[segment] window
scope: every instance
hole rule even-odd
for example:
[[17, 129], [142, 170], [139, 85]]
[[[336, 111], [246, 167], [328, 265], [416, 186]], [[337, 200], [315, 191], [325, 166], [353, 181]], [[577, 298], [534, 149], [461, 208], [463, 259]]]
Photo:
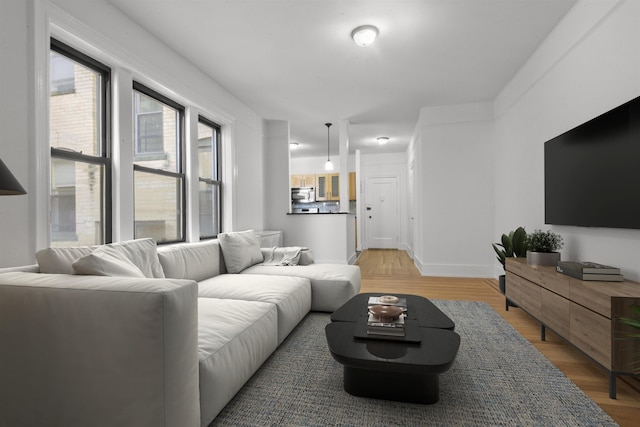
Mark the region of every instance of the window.
[[135, 238], [152, 237], [158, 242], [171, 242], [184, 241], [185, 231], [185, 205], [184, 196], [185, 177], [183, 172], [182, 159], [184, 107], [162, 95], [134, 81], [133, 95], [135, 128], [134, 133], [134, 228]]
[[51, 162], [50, 167], [50, 238], [51, 246], [68, 246], [101, 244], [111, 242], [111, 163], [109, 155], [109, 119], [110, 69], [97, 61], [56, 40], [51, 38], [50, 59], [50, 82], [49, 115]]
[[199, 116], [198, 129], [199, 200], [199, 209], [200, 239], [215, 237], [221, 230], [221, 192], [222, 188], [221, 177], [221, 161], [220, 126]]

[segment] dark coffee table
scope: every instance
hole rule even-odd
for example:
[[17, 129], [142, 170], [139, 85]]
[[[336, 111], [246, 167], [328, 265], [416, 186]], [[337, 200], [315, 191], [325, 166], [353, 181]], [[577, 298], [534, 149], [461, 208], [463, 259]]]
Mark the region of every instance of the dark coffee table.
[[333, 358], [344, 366], [344, 388], [348, 393], [358, 396], [425, 404], [431, 404], [439, 401], [439, 375], [449, 370], [455, 359], [460, 343], [460, 336], [452, 330], [455, 326], [451, 320], [426, 298], [410, 295], [396, 295], [407, 299], [407, 318], [414, 316], [415, 321], [405, 323], [407, 328], [414, 328], [413, 335], [419, 337], [418, 342], [359, 338], [355, 336], [367, 322], [367, 303], [369, 296], [377, 296], [381, 294], [359, 294], [336, 311], [332, 316], [332, 323], [328, 324], [325, 329], [328, 346]]

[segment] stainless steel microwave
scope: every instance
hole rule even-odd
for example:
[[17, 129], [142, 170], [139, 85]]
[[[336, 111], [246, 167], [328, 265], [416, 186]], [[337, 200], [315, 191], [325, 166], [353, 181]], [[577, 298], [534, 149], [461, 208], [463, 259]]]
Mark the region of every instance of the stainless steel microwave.
[[315, 187], [292, 187], [291, 190], [291, 199], [293, 203], [310, 203], [316, 201], [315, 194]]

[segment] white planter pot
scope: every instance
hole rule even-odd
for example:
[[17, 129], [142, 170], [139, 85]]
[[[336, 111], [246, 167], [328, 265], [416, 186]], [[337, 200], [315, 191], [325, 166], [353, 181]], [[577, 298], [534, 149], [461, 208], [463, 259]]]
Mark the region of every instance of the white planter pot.
[[557, 264], [560, 260], [560, 252], [539, 252], [527, 251], [527, 262], [528, 264], [544, 266], [557, 266]]

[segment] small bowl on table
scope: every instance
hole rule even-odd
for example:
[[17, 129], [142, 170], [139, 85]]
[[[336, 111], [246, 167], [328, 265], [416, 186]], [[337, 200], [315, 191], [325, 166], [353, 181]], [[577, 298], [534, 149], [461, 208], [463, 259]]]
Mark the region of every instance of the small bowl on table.
[[380, 322], [384, 323], [388, 323], [393, 322], [399, 318], [403, 311], [400, 307], [396, 306], [382, 305], [374, 305], [369, 308], [369, 312], [375, 316]]

